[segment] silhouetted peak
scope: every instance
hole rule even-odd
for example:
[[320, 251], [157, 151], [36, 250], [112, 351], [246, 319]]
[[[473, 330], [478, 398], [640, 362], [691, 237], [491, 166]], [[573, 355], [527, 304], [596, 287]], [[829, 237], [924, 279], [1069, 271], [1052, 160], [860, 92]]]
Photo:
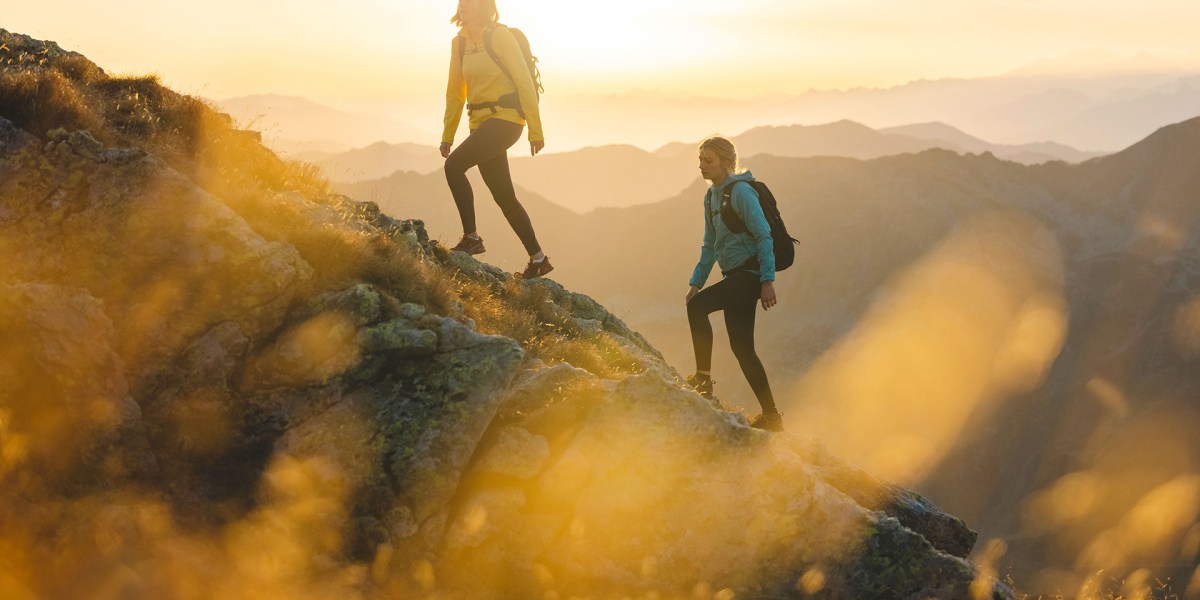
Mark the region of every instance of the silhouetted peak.
[[1181, 164], [1200, 164], [1200, 116], [1182, 122], [1164, 126], [1137, 143], [1117, 153], [1090, 161], [1086, 164], [1103, 165], [1108, 174], [1124, 173], [1131, 177], [1140, 172], [1144, 174], [1165, 169], [1172, 169]]

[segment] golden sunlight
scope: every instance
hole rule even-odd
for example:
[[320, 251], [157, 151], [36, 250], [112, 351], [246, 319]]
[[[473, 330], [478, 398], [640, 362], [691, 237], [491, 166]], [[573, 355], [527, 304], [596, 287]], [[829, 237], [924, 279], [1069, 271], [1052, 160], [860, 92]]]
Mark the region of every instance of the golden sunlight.
[[1101, 570], [1132, 564], [1158, 564], [1171, 559], [1177, 554], [1174, 541], [1200, 516], [1200, 475], [1183, 475], [1151, 490], [1128, 511], [1116, 526], [1099, 534], [1080, 557], [1081, 566]]
[[530, 37], [534, 52], [546, 64], [561, 72], [605, 72], [640, 73], [693, 62], [707, 55], [716, 55], [735, 46], [736, 40], [720, 35], [718, 24], [721, 17], [736, 13], [737, 5], [713, 0], [662, 0], [651, 3], [638, 0], [612, 0], [602, 3], [570, 2], [544, 2], [529, 0], [502, 0], [498, 4], [501, 22], [521, 29]]
[[1061, 257], [1053, 237], [1025, 217], [993, 214], [967, 223], [896, 280], [846, 340], [817, 364], [792, 396], [802, 398], [798, 422], [808, 423], [835, 452], [884, 477], [908, 486], [918, 483], [974, 424], [983, 424], [1006, 397], [1038, 387], [1058, 354], [1066, 335], [1066, 307], [1062, 295]]
[[1087, 588], [1098, 583], [1083, 580], [1081, 573], [1130, 573], [1125, 581], [1136, 583], [1133, 573], [1140, 568], [1153, 568], [1176, 560], [1194, 561], [1200, 551], [1200, 527], [1194, 524], [1200, 513], [1200, 477], [1194, 464], [1194, 432], [1199, 421], [1191, 411], [1165, 408], [1156, 413], [1122, 418], [1114, 423], [1114, 431], [1094, 450], [1084, 469], [1061, 477], [1027, 499], [1022, 512], [1023, 535], [1043, 540], [1048, 552], [1077, 567], [1075, 576], [1047, 571], [1040, 574], [1033, 585], [1044, 590], [1047, 586], [1080, 590], [1079, 597], [1090, 597]]

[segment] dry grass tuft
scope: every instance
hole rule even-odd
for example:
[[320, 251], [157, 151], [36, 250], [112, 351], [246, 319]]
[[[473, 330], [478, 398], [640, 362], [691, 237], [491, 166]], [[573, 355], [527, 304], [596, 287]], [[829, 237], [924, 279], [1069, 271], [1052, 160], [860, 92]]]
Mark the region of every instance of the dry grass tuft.
[[156, 75], [130, 76], [111, 76], [79, 54], [66, 52], [52, 43], [0, 31], [0, 115], [39, 138], [46, 139], [48, 132], [61, 127], [69, 131], [85, 129], [106, 146], [139, 146], [162, 159], [216, 195], [226, 198], [230, 194], [253, 195], [261, 191], [299, 191], [313, 197], [328, 194], [329, 186], [314, 165], [281, 159], [261, 145], [258, 133], [238, 130], [231, 118], [196, 97], [179, 94], [163, 86]]
[[85, 97], [71, 80], [56, 70], [7, 69], [0, 72], [0, 115], [22, 128], [44, 139], [49, 131], [60, 127], [72, 130], [83, 129], [94, 130], [102, 127], [102, 123], [89, 107]]

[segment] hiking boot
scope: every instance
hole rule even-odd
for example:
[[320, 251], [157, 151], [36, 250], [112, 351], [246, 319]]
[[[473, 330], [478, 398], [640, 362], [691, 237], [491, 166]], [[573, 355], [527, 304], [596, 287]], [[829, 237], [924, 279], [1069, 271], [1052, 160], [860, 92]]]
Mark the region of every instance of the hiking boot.
[[450, 249], [453, 251], [463, 252], [469, 255], [475, 255], [483, 253], [486, 251], [481, 238], [464, 235], [457, 245]]
[[708, 400], [712, 401], [715, 399], [713, 390], [715, 382], [711, 377], [697, 375], [686, 377], [686, 382], [689, 388], [695, 391]]
[[547, 256], [540, 261], [530, 260], [523, 272], [518, 275], [522, 279], [531, 279], [540, 277], [550, 272], [554, 269]]
[[759, 414], [750, 420], [750, 426], [754, 428], [775, 432], [783, 432], [783, 427], [782, 416], [780, 412]]

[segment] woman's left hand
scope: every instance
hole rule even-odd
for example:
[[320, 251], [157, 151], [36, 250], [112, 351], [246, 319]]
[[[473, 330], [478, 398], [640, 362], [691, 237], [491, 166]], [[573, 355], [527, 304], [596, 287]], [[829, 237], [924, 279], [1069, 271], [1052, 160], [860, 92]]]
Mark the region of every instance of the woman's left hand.
[[530, 141], [531, 149], [531, 156], [535, 156], [544, 148], [545, 144], [544, 140], [537, 141]]
[[775, 290], [772, 281], [767, 281], [761, 283], [761, 302], [764, 309], [769, 309], [777, 304], [777, 299]]

